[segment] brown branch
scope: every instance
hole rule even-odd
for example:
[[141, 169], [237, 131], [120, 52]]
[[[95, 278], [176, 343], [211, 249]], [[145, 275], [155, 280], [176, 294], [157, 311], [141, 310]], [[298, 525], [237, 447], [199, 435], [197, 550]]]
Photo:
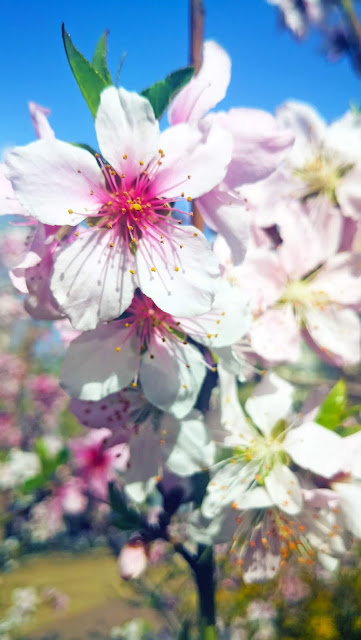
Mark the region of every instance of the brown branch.
[[[196, 75], [199, 71], [202, 64], [202, 52], [204, 29], [204, 20], [205, 12], [203, 0], [190, 0], [190, 64], [194, 66]], [[194, 201], [193, 203], [193, 225], [201, 231], [204, 229], [204, 221]]]

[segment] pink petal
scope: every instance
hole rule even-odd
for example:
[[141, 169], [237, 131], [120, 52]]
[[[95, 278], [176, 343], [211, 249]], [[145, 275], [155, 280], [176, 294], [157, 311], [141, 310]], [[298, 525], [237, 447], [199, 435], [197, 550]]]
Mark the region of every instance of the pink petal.
[[337, 200], [342, 212], [344, 216], [348, 216], [356, 221], [360, 219], [361, 201], [361, 166], [356, 166], [346, 173], [337, 185], [336, 190]]
[[50, 109], [37, 104], [33, 102], [29, 102], [28, 105], [32, 122], [37, 138], [46, 138], [48, 139], [55, 138], [55, 134], [48, 121], [48, 117], [51, 113]]
[[166, 239], [163, 245], [157, 240], [151, 242], [144, 236], [139, 242], [136, 254], [137, 275], [140, 287], [143, 293], [152, 299], [159, 308], [175, 316], [190, 317], [207, 312], [211, 307], [216, 289], [219, 272], [217, 259], [209, 248], [203, 234], [192, 226], [182, 227], [175, 224], [171, 230], [165, 225], [158, 225], [160, 239], [163, 232]]
[[177, 418], [182, 418], [189, 413], [194, 406], [205, 376], [206, 369], [199, 351], [191, 345], [169, 339], [163, 342], [160, 336], [154, 335], [148, 351], [143, 355], [140, 368], [139, 377], [144, 394], [150, 402], [159, 408], [169, 412]]
[[104, 157], [114, 168], [120, 174], [125, 174], [126, 185], [130, 186], [133, 181], [147, 166], [151, 159], [157, 155], [160, 144], [159, 124], [155, 118], [153, 110], [148, 100], [134, 92], [130, 92], [122, 88], [108, 87], [101, 94], [101, 98], [95, 121], [95, 125], [99, 146]]
[[6, 168], [4, 164], [0, 164], [0, 215], [8, 215], [13, 214], [28, 215], [16, 197], [11, 183], [5, 176], [5, 170]]
[[196, 122], [219, 102], [225, 97], [226, 91], [230, 81], [231, 63], [230, 59], [226, 52], [215, 42], [211, 41], [206, 41], [203, 46], [203, 62], [200, 70], [182, 90], [178, 94], [173, 101], [168, 112], [168, 116], [170, 124], [177, 124], [183, 122]]
[[331, 301], [342, 305], [361, 306], [361, 255], [356, 253], [343, 252], [331, 257], [327, 262], [319, 271], [314, 279], [310, 282], [310, 288], [316, 292], [321, 290]]
[[196, 205], [206, 224], [211, 228], [224, 236], [232, 251], [232, 257], [235, 265], [240, 264], [244, 258], [249, 238], [249, 215], [242, 200], [216, 187], [211, 191], [197, 199]]
[[237, 278], [237, 283], [244, 292], [250, 295], [252, 308], [256, 313], [260, 313], [268, 307], [273, 305], [278, 299], [282, 297], [287, 281], [287, 275], [280, 261], [278, 256], [275, 252], [271, 252], [261, 247], [253, 250], [248, 253], [244, 262], [241, 266], [234, 270], [234, 277]]
[[279, 308], [269, 309], [259, 317], [252, 322], [250, 330], [251, 345], [253, 350], [264, 359], [274, 362], [297, 362], [300, 356], [300, 330], [292, 309], [290, 305], [285, 305]]
[[54, 263], [54, 271], [51, 283], [51, 290], [60, 307], [69, 318], [74, 328], [85, 330], [93, 329], [101, 322], [117, 318], [126, 310], [132, 301], [135, 285], [129, 270], [129, 264], [125, 242], [118, 236], [114, 241], [114, 246], [110, 247], [111, 231], [97, 229], [93, 231], [86, 231], [81, 235], [69, 246], [56, 255]]
[[357, 364], [361, 359], [361, 332], [360, 321], [357, 315], [354, 311], [347, 309], [338, 309], [333, 306], [324, 308], [323, 310], [309, 309], [305, 312], [305, 318], [306, 326], [311, 338], [320, 350], [321, 354], [338, 366], [351, 365]]
[[304, 165], [307, 158], [307, 151], [309, 155], [315, 149], [317, 150], [321, 145], [326, 132], [326, 124], [316, 110], [306, 103], [294, 101], [287, 101], [277, 109], [276, 118], [279, 124], [285, 128], [291, 128], [296, 137], [292, 152], [292, 162], [300, 166]]
[[127, 386], [134, 378], [138, 365], [137, 345], [134, 338], [128, 338], [128, 330], [120, 328], [117, 323], [98, 326], [96, 330], [85, 332], [72, 342], [64, 359], [60, 376], [60, 382], [65, 391], [70, 395], [85, 400], [97, 401]]
[[[104, 183], [101, 171], [94, 157], [86, 150], [58, 140], [43, 139], [32, 143], [26, 146], [12, 149], [5, 155], [6, 172], [7, 176], [12, 182], [15, 194], [27, 211], [37, 219], [49, 225], [76, 225], [93, 212], [97, 212], [104, 200]], [[74, 212], [69, 215], [69, 210]]]
[[158, 170], [155, 174], [151, 186], [151, 192], [157, 196], [171, 199], [178, 197], [183, 191], [186, 198], [196, 198], [208, 192], [221, 182], [225, 175], [231, 158], [232, 148], [232, 140], [230, 135], [218, 126], [205, 126], [201, 129], [187, 124], [180, 124], [169, 128], [162, 132], [160, 139], [160, 144], [164, 154]]
[[232, 135], [233, 143], [232, 160], [229, 166], [225, 180], [228, 189], [235, 189], [246, 183], [253, 183], [266, 178], [276, 169], [293, 143], [294, 137], [292, 131], [279, 128], [276, 120], [267, 112], [255, 109], [238, 108], [225, 112], [213, 114], [209, 118], [214, 124], [220, 126]]

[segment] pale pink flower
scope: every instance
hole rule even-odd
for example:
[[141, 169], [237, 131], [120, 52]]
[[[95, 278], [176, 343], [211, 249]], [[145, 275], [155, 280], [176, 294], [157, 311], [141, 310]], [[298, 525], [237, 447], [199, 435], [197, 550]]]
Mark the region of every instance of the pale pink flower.
[[345, 252], [330, 256], [325, 261], [325, 246], [322, 234], [316, 232], [307, 216], [295, 215], [290, 211], [282, 226], [282, 245], [274, 252], [261, 247], [250, 252], [243, 265], [233, 270], [233, 283], [236, 276], [241, 289], [253, 296], [251, 301], [254, 317], [250, 331], [251, 348], [266, 361], [276, 362], [285, 361], [295, 362], [299, 358], [302, 333], [321, 358], [340, 366], [355, 364], [361, 360], [360, 341], [360, 321], [356, 312], [361, 303], [361, 290], [360, 283], [361, 265], [360, 254]]
[[99, 400], [131, 384], [136, 386], [139, 379], [144, 394], [149, 401], [161, 409], [169, 411], [178, 418], [185, 416], [194, 405], [206, 373], [207, 363], [198, 348], [188, 342], [188, 336], [197, 342], [214, 350], [232, 344], [244, 334], [248, 326], [247, 301], [225, 282], [220, 281], [212, 309], [205, 314], [191, 318], [177, 317], [160, 310], [151, 299], [137, 291], [124, 318], [98, 327], [92, 331], [86, 332], [71, 343], [64, 360], [60, 378], [62, 387], [72, 396], [85, 400]]
[[136, 94], [111, 87], [103, 90], [95, 124], [99, 143], [105, 162], [100, 156], [96, 159], [87, 150], [56, 140], [41, 140], [22, 148], [16, 148], [7, 154], [7, 172], [18, 198], [35, 218], [48, 225], [76, 225], [88, 219], [91, 229], [79, 231], [79, 238], [56, 257], [51, 287], [55, 297], [75, 328], [92, 329], [100, 322], [119, 317], [131, 303], [136, 286], [152, 298], [159, 307], [170, 313], [192, 316], [207, 311], [211, 307], [219, 268], [202, 234], [192, 227], [181, 227], [177, 218], [177, 201], [187, 201], [206, 193], [223, 179], [231, 156], [231, 138], [216, 125], [203, 132], [187, 124], [174, 126], [161, 133], [149, 102]]
[[34, 130], [36, 134], [37, 138], [48, 139], [54, 138], [55, 134], [48, 121], [48, 117], [51, 112], [51, 110], [38, 104], [33, 102], [29, 102], [28, 105], [29, 110]]

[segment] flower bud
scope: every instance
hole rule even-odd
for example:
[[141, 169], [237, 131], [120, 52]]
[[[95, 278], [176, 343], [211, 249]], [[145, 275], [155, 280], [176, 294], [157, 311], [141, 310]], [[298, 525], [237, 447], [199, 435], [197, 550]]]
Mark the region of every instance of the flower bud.
[[148, 561], [146, 545], [142, 539], [133, 539], [124, 545], [118, 557], [118, 567], [121, 579], [128, 580], [138, 578], [143, 572], [146, 569]]

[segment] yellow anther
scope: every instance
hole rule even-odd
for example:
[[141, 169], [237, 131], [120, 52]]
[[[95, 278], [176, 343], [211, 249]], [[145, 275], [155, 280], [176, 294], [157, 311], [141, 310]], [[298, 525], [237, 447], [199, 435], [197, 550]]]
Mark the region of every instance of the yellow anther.
[[177, 273], [179, 271], [179, 267], [177, 266], [176, 265], [174, 269]]
[[129, 225], [128, 224], [128, 229], [129, 231], [133, 231], [133, 226]]
[[68, 209], [68, 213], [71, 214], [73, 213], [73, 210], [72, 209]]
[[125, 155], [124, 153], [123, 158], [125, 161], [128, 157], [128, 155], [126, 154]]
[[137, 211], [141, 211], [142, 209], [142, 208], [141, 204], [137, 203], [134, 203], [131, 208], [132, 209], [136, 210]]
[[191, 177], [191, 175], [188, 175], [187, 178], [190, 179]]
[[159, 149], [158, 152], [159, 154], [164, 155], [164, 151], [161, 149]]
[[143, 161], [139, 161], [139, 165], [142, 166], [144, 165], [144, 162]]
[[115, 176], [116, 175], [116, 171], [112, 170], [110, 172], [111, 175]]
[[152, 272], [156, 272], [156, 268], [154, 267], [152, 267], [151, 270]]
[[188, 203], [189, 202], [193, 201], [192, 200], [192, 199], [189, 195], [187, 198]]
[[112, 241], [109, 245], [111, 248], [115, 245], [113, 243]]
[[181, 250], [184, 246], [185, 245], [179, 245], [179, 247]]
[[185, 197], [183, 196], [185, 195], [183, 191], [181, 194], [181, 197]]
[[124, 191], [123, 194], [124, 197], [127, 197], [128, 196], [128, 192]]
[[117, 346], [119, 347], [116, 347], [116, 351], [119, 352], [121, 351], [121, 347]]
[[90, 190], [90, 195], [93, 195], [94, 193], [94, 191], [92, 190]]
[[196, 237], [198, 236], [198, 233], [194, 232], [196, 233], [193, 233], [193, 236]]
[[129, 271], [133, 276], [135, 273], [136, 272], [132, 269], [130, 269]]
[[137, 383], [136, 382], [132, 382], [132, 387], [136, 388], [137, 387]]
[[112, 228], [112, 223], [110, 222], [107, 223], [107, 228], [110, 229]]
[[126, 328], [129, 328], [130, 324], [131, 323], [126, 322], [125, 325]]
[[79, 232], [75, 232], [75, 236], [79, 236]]
[[187, 389], [187, 385], [183, 384], [182, 387], [185, 389]]
[[207, 338], [209, 338], [209, 340], [212, 336], [212, 335], [210, 332], [208, 335], [207, 333]]
[[112, 205], [112, 201], [111, 200], [107, 202], [107, 205], [110, 206]]

